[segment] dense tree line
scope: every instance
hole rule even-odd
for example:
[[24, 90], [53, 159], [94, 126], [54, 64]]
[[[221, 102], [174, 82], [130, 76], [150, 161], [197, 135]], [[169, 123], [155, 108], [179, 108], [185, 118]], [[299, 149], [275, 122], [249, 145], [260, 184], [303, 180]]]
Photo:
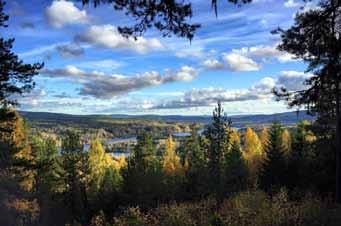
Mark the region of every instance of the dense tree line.
[[[194, 202], [212, 197], [216, 204], [215, 208], [220, 209], [225, 199], [235, 197], [239, 192], [261, 189], [273, 197], [285, 187], [288, 192], [288, 199], [299, 200], [308, 192], [313, 192], [321, 197], [327, 197], [334, 192], [332, 181], [334, 176], [333, 165], [324, 164], [334, 157], [332, 151], [325, 151], [328, 145], [322, 143], [324, 151], [321, 155], [320, 137], [313, 133], [313, 124], [304, 121], [289, 131], [278, 122], [274, 122], [270, 127], [255, 131], [251, 128], [239, 132], [231, 128], [231, 123], [224, 114], [219, 103], [213, 114], [212, 122], [201, 136], [194, 129], [192, 133], [183, 143], [176, 142], [170, 134], [161, 148], [156, 148], [151, 135], [145, 132], [138, 135], [138, 142], [130, 156], [126, 158], [111, 156], [104, 149], [99, 139], [92, 140], [89, 151], [84, 151], [78, 131], [67, 131], [61, 139], [61, 147], [57, 146], [55, 139], [31, 134], [18, 114], [12, 110], [3, 110], [1, 114], [15, 114], [15, 120], [0, 124], [1, 128], [8, 129], [8, 135], [1, 134], [1, 189], [3, 196], [0, 201], [5, 203], [7, 225], [54, 225], [75, 224], [88, 225], [97, 213], [103, 213], [109, 220], [122, 210], [130, 206], [139, 206], [142, 212], [157, 206], [161, 203], [183, 202], [190, 201]], [[16, 194], [20, 189], [21, 195]]]

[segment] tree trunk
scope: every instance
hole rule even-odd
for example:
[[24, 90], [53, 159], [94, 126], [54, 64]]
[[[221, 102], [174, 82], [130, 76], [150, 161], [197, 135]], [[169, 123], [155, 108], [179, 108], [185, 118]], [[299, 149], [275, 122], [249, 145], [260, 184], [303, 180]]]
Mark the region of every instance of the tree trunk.
[[340, 83], [338, 80], [336, 83], [336, 137], [335, 135], [336, 143], [335, 141], [336, 147], [336, 201], [337, 203], [341, 203], [341, 165], [340, 167], [341, 161], [341, 128], [340, 109], [340, 104], [339, 89]]

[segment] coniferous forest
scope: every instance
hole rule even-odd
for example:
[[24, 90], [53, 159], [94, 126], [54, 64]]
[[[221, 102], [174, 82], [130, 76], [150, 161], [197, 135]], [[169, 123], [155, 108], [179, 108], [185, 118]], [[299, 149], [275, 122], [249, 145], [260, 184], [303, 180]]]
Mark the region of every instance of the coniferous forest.
[[[272, 93], [278, 101], [282, 101], [292, 108], [303, 108], [316, 119], [299, 121], [295, 126], [287, 126], [278, 121], [259, 127], [235, 128], [233, 122], [224, 110], [223, 100], [213, 98], [216, 104], [209, 123], [201, 131], [194, 123], [190, 128], [190, 135], [178, 139], [170, 132], [161, 144], [156, 142], [155, 134], [146, 129], [138, 129], [136, 141], [128, 156], [109, 153], [101, 136], [91, 136], [88, 149], [84, 149], [84, 132], [74, 127], [52, 135], [33, 128], [19, 113], [20, 102], [17, 97], [33, 90], [35, 85], [34, 77], [46, 69], [43, 62], [25, 64], [13, 50], [14, 39], [1, 35], [0, 44], [0, 225], [7, 226], [141, 226], [316, 226], [341, 226], [341, 121], [340, 117], [341, 45], [340, 33], [341, 0], [320, 0], [317, 8], [296, 14], [293, 25], [286, 29], [278, 28], [272, 32], [281, 38], [278, 49], [301, 59], [308, 65], [306, 70], [314, 75], [305, 80], [308, 89], [295, 91], [280, 87], [273, 88]], [[96, 10], [104, 4], [114, 4], [113, 10], [122, 10], [135, 19], [136, 24], [131, 27], [120, 27], [118, 32], [127, 37], [137, 37], [153, 27], [165, 36], [174, 35], [192, 40], [199, 25], [187, 23], [186, 18], [192, 14], [190, 4], [179, 1], [84, 1], [83, 4]], [[5, 1], [0, 1], [0, 30], [7, 30], [10, 17], [5, 11]], [[253, 1], [231, 1], [232, 5], [256, 4]], [[212, 0], [212, 8], [218, 15], [220, 2]]]

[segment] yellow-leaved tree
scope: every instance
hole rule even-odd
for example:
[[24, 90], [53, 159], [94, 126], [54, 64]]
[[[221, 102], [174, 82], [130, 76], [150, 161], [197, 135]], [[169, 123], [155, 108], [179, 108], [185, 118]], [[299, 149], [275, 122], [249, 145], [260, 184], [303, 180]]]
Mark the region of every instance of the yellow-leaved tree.
[[231, 129], [230, 133], [229, 134], [230, 138], [229, 136], [229, 142], [231, 145], [234, 144], [239, 144], [240, 146], [240, 134], [235, 129]]
[[246, 130], [244, 143], [243, 154], [245, 160], [248, 168], [249, 174], [249, 182], [251, 186], [257, 186], [259, 173], [262, 163], [262, 161], [264, 157], [262, 146], [262, 144], [258, 136], [254, 131], [252, 128], [247, 128]]
[[282, 133], [282, 143], [284, 147], [286, 157], [288, 157], [291, 150], [291, 136], [288, 130], [289, 129], [284, 129]]
[[[89, 180], [92, 188], [96, 190], [99, 190], [104, 182], [105, 179], [114, 179], [112, 180], [119, 179], [117, 178], [108, 178], [107, 173], [108, 175], [108, 171], [114, 171], [118, 172], [120, 168], [126, 164], [125, 161], [124, 156], [123, 158], [115, 159], [111, 157], [108, 153], [106, 153], [99, 139], [94, 139], [91, 143], [89, 151], [89, 159], [88, 157], [89, 165]], [[113, 174], [116, 176], [119, 174]], [[113, 184], [115, 183], [110, 183]]]
[[260, 134], [260, 139], [262, 147], [263, 153], [265, 149], [267, 144], [268, 144], [269, 140], [269, 132], [267, 128], [265, 127], [264, 126]]
[[27, 138], [23, 120], [20, 116], [15, 110], [7, 109], [1, 109], [0, 118], [5, 120], [0, 122], [0, 147], [1, 151], [0, 162], [0, 168], [5, 169], [15, 169], [15, 174], [10, 175], [20, 179], [20, 185], [24, 190], [29, 191], [33, 188], [34, 180], [34, 171], [26, 167], [33, 164], [33, 158], [32, 151]]
[[175, 143], [173, 140], [172, 136], [170, 135], [166, 141], [166, 147], [165, 152], [163, 156], [163, 169], [166, 175], [176, 175], [182, 172], [183, 170], [183, 166], [182, 168], [180, 157], [176, 154], [175, 149]]

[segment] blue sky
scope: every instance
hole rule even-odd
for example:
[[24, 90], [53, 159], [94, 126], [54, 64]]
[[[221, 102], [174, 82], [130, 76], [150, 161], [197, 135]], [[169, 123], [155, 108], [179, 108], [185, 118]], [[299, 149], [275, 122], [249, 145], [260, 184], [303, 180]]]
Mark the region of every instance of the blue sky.
[[123, 38], [117, 31], [117, 26], [132, 24], [132, 20], [121, 12], [114, 11], [110, 5], [104, 5], [97, 8], [83, 6], [76, 1], [30, 0], [32, 1], [14, 0], [7, 3], [6, 12], [10, 15], [9, 28], [1, 31], [7, 37], [15, 37], [14, 51], [27, 63], [44, 62], [46, 66], [35, 79], [37, 86], [32, 92], [19, 99], [21, 110], [57, 112], [77, 114], [171, 114], [194, 115], [211, 114], [213, 107], [218, 100], [222, 101], [225, 111], [229, 114], [242, 114], [271, 113], [289, 111], [284, 103], [275, 102], [270, 90], [274, 87], [285, 87], [292, 91], [304, 89], [303, 81], [312, 75], [304, 73], [305, 65], [288, 54], [276, 50], [276, 45], [280, 42], [279, 37], [270, 34], [270, 31], [278, 27], [287, 28], [292, 24], [295, 13], [313, 7], [312, 3], [305, 5], [299, 0], [256, 0], [251, 4], [238, 7], [220, 0], [217, 19], [208, 0], [192, 0], [193, 16], [189, 21], [202, 24], [191, 43], [187, 39], [177, 37], [163, 38], [159, 32], [152, 29], [137, 40]]

